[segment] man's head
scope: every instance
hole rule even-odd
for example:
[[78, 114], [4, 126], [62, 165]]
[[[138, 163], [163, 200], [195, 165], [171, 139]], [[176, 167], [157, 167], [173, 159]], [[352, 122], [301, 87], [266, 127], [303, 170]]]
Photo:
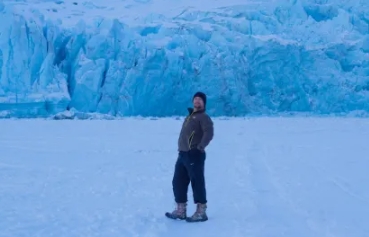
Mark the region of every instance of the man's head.
[[197, 92], [193, 97], [193, 105], [195, 110], [200, 110], [205, 109], [206, 105], [206, 95], [202, 92]]

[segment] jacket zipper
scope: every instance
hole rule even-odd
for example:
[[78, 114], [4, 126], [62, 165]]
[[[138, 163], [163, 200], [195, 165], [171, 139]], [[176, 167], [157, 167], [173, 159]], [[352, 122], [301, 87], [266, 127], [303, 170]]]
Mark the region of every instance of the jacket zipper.
[[194, 111], [186, 118], [185, 127], [187, 126], [191, 117], [194, 113]]

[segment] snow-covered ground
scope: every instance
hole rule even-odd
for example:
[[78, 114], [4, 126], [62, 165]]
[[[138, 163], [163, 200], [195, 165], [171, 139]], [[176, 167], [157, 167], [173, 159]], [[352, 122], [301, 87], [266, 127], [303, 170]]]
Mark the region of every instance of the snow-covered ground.
[[[193, 224], [166, 219], [163, 214], [173, 208], [171, 182], [176, 154], [176, 143], [181, 120], [169, 119], [147, 120], [130, 119], [107, 121], [0, 120], [0, 237], [7, 237], [91, 237], [95, 236], [112, 237], [154, 236], [161, 237], [208, 237], [283, 237], [367, 237], [369, 232], [369, 173], [369, 148], [368, 143], [369, 121], [363, 119], [271, 118], [215, 120], [215, 139], [208, 149], [206, 172], [209, 206], [209, 222]], [[195, 208], [191, 202], [189, 213]]]

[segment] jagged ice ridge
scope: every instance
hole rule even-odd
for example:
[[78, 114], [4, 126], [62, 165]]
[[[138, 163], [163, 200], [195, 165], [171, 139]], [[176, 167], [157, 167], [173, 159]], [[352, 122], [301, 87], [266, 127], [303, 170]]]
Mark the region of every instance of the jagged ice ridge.
[[[356, 110], [369, 112], [369, 2], [364, 0], [358, 1], [329, 0], [259, 1], [230, 1], [210, 8], [211, 2], [192, 7], [192, 0], [179, 1], [184, 7], [170, 15], [158, 12], [134, 12], [135, 4], [153, 6], [161, 1], [130, 1], [126, 11], [136, 15], [139, 20], [131, 21], [108, 14], [84, 19], [85, 15], [74, 22], [60, 16], [50, 17], [53, 13], [58, 14], [58, 8], [51, 8], [47, 14], [41, 9], [28, 7], [26, 11], [19, 7], [23, 4], [31, 5], [30, 1], [4, 1], [0, 3], [0, 112], [10, 117], [26, 117], [49, 116], [68, 110], [83, 112], [94, 112], [116, 116], [168, 116], [185, 114], [193, 93], [199, 89], [208, 94], [208, 112], [215, 116], [241, 116], [250, 114], [269, 115], [284, 112], [306, 112], [315, 114], [348, 113]], [[87, 12], [99, 10], [99, 5], [64, 1], [45, 1], [40, 3], [64, 8], [85, 7]]]

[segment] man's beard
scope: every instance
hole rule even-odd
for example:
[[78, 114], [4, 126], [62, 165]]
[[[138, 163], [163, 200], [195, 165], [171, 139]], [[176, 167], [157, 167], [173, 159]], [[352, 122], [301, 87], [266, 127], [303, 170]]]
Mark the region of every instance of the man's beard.
[[202, 106], [200, 105], [194, 105], [194, 108], [197, 110], [202, 109]]

